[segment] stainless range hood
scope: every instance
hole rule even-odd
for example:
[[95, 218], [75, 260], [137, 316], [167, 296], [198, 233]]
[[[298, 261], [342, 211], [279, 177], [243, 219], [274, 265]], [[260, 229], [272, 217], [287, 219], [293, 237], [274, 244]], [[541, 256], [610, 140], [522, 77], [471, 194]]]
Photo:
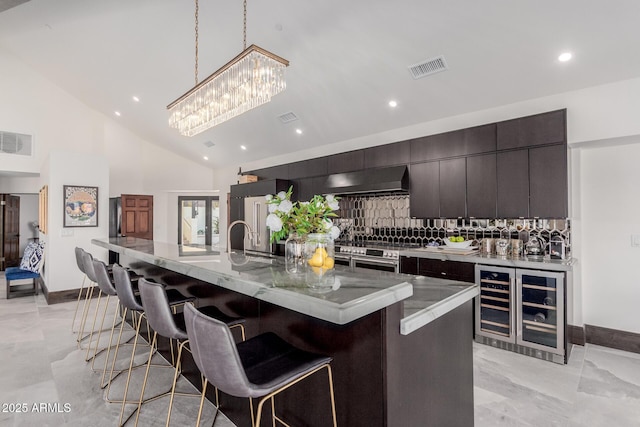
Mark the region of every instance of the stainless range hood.
[[360, 171], [328, 175], [326, 183], [326, 192], [338, 195], [370, 193], [395, 192], [408, 192], [409, 182], [407, 166], [398, 166], [364, 170]]

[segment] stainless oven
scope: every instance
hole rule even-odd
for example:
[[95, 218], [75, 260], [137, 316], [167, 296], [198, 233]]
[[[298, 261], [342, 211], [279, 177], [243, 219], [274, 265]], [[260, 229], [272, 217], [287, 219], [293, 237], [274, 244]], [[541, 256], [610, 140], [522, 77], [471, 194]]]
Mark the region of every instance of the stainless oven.
[[399, 271], [399, 259], [386, 258], [378, 257], [370, 257], [352, 256], [351, 261], [351, 265], [354, 267], [371, 269], [380, 271], [384, 271], [398, 273]]

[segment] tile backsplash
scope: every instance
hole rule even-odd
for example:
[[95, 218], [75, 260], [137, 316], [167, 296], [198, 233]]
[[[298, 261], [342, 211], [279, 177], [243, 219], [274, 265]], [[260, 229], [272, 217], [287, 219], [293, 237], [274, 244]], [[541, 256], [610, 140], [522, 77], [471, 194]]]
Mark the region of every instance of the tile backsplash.
[[410, 195], [386, 195], [384, 196], [345, 196], [340, 201], [339, 218], [333, 220], [342, 232], [340, 239], [347, 240], [387, 242], [391, 244], [407, 244], [425, 246], [430, 242], [442, 243], [444, 238], [454, 235], [461, 235], [468, 239], [496, 238], [505, 237], [527, 241], [529, 235], [537, 235], [548, 242], [551, 236], [557, 234], [564, 239], [567, 249], [570, 250], [570, 221], [566, 219], [470, 219], [418, 219], [410, 217]]

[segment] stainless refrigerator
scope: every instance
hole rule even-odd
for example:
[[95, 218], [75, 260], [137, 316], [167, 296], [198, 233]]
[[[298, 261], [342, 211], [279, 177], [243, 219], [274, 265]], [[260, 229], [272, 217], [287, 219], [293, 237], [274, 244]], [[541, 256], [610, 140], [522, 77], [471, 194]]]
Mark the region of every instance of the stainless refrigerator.
[[267, 253], [271, 254], [270, 233], [266, 225], [266, 218], [268, 214], [268, 206], [264, 197], [260, 196], [258, 197], [249, 197], [244, 199], [244, 214], [245, 220], [249, 225], [253, 232], [251, 236], [245, 228], [244, 247], [247, 252]]

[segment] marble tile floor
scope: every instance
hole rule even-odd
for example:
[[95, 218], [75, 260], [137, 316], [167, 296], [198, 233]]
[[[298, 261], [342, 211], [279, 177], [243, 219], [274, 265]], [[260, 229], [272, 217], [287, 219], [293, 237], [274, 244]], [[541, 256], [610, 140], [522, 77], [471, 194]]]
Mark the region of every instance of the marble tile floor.
[[[592, 345], [574, 348], [568, 365], [559, 365], [474, 343], [475, 427], [636, 427], [640, 426], [640, 355]], [[120, 409], [119, 404], [105, 402], [99, 385], [100, 375], [91, 371], [89, 364], [84, 361], [85, 352], [76, 348], [75, 335], [69, 331], [75, 303], [47, 305], [42, 295], [5, 300], [5, 279], [0, 273], [0, 406], [0, 426], [62, 426], [99, 427], [116, 425]], [[177, 397], [172, 415], [172, 426], [194, 425], [200, 399], [191, 397]], [[141, 412], [139, 426], [164, 426], [168, 401], [167, 397], [146, 404]], [[172, 369], [154, 368], [154, 375], [148, 387], [150, 396], [167, 390], [171, 382]], [[214, 405], [207, 403], [202, 425], [211, 425], [215, 412]], [[122, 395], [124, 377], [113, 382], [112, 396]], [[219, 412], [214, 427], [231, 427], [232, 423]], [[194, 387], [182, 378], [179, 388], [183, 391], [195, 391]], [[140, 381], [133, 381], [131, 397], [140, 393]], [[143, 347], [136, 358], [136, 363], [146, 360], [148, 354]], [[26, 404], [26, 412], [18, 413], [11, 404]], [[101, 367], [104, 362], [103, 354], [96, 361], [96, 367]], [[119, 367], [129, 360], [126, 356], [118, 360]], [[126, 415], [131, 414], [135, 405], [128, 405]], [[110, 327], [112, 318], [108, 315], [104, 325]], [[106, 344], [109, 335], [104, 334], [100, 345]], [[163, 359], [154, 356], [154, 363], [164, 363]], [[141, 368], [133, 378], [140, 378], [143, 372]], [[41, 403], [54, 404], [40, 408]]]

